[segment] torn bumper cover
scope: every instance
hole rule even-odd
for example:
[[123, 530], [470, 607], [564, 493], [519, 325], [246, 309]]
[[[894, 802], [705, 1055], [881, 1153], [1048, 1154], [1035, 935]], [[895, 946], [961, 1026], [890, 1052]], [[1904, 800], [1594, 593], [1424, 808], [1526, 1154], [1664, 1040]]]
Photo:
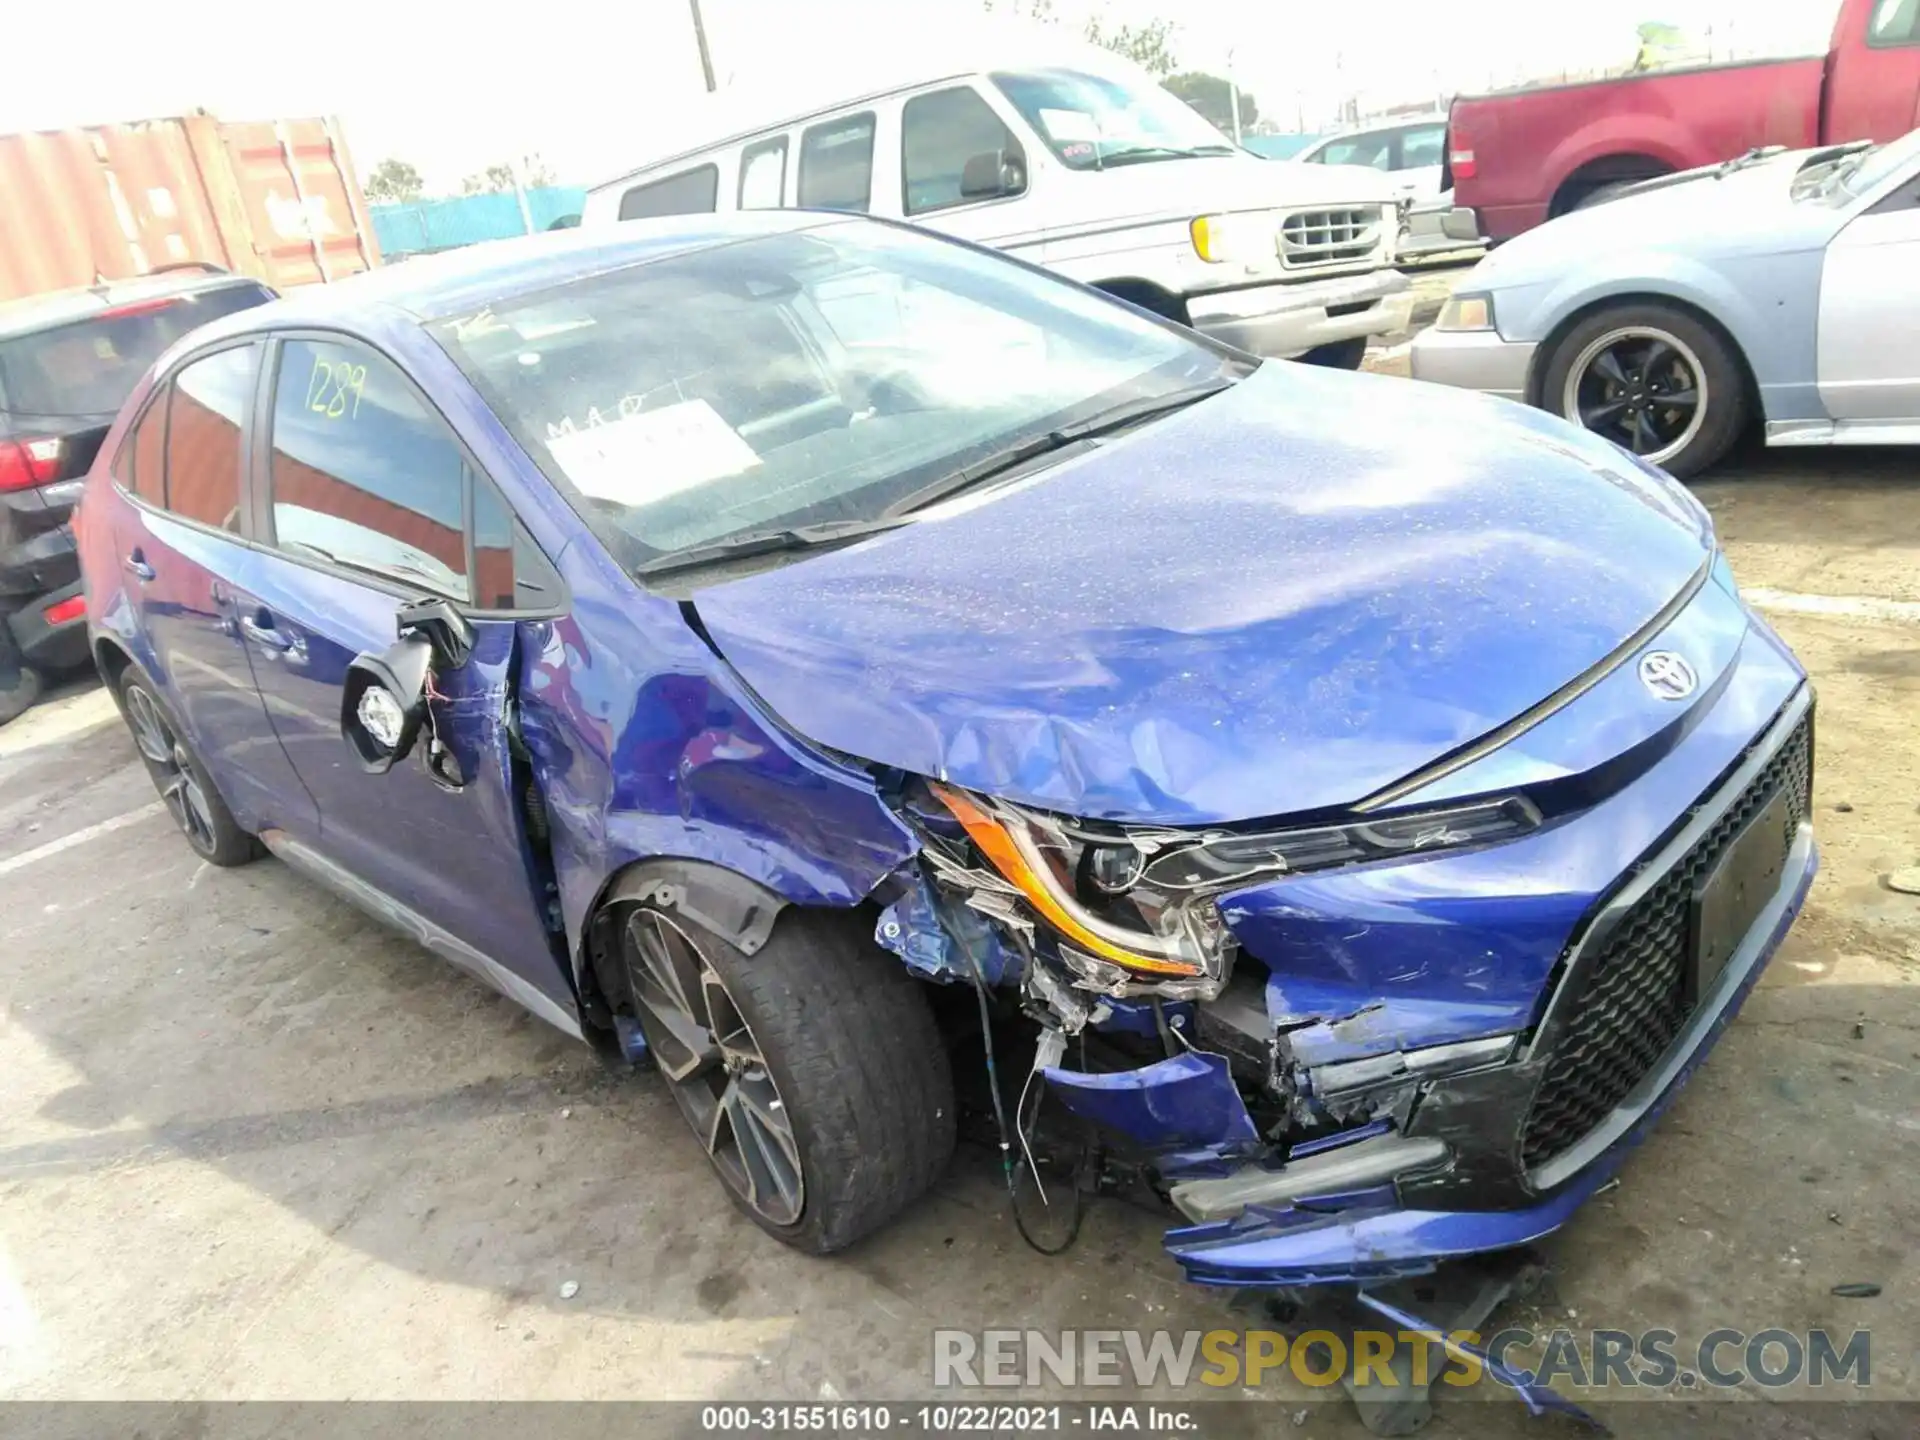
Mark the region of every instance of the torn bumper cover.
[[[1222, 1286], [1271, 1287], [1364, 1282], [1428, 1272], [1444, 1259], [1524, 1245], [1557, 1229], [1609, 1178], [1656, 1122], [1741, 1006], [1798, 913], [1818, 865], [1810, 833], [1803, 828], [1790, 851], [1782, 886], [1663, 1058], [1581, 1144], [1529, 1171], [1517, 1159], [1529, 1115], [1549, 1062], [1525, 1056], [1426, 1084], [1403, 1126], [1382, 1119], [1304, 1146], [1251, 1146], [1252, 1122], [1221, 1057], [1194, 1053], [1121, 1074], [1087, 1074], [1051, 1069], [1045, 1075], [1066, 1108], [1160, 1149], [1171, 1201], [1197, 1223], [1168, 1231], [1165, 1246], [1192, 1282]], [[1505, 1186], [1485, 1184], [1489, 1155], [1505, 1157]], [[1487, 1197], [1517, 1202], [1506, 1208], [1466, 1208]], [[1467, 1203], [1458, 1209], [1445, 1203], [1451, 1193]]]

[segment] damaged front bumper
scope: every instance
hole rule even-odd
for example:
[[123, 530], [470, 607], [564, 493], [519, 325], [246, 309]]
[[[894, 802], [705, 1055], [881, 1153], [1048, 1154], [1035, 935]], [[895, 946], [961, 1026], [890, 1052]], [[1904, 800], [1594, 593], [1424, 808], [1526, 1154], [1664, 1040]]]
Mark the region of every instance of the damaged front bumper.
[[[1807, 807], [1811, 785], [1812, 701], [1804, 687], [1672, 835], [1592, 908], [1575, 932], [1544, 1003], [1525, 1031], [1355, 1057], [1363, 1031], [1285, 1014], [1285, 985], [1269, 982], [1266, 1011], [1275, 1070], [1267, 1087], [1249, 1087], [1246, 1048], [1228, 1037], [1253, 1028], [1242, 983], [1192, 1013], [1199, 1049], [1118, 1075], [1046, 1069], [1051, 1089], [1074, 1114], [1127, 1135], [1149, 1151], [1168, 1200], [1192, 1223], [1168, 1232], [1165, 1245], [1191, 1281], [1257, 1288], [1368, 1282], [1422, 1273], [1451, 1258], [1527, 1244], [1560, 1227], [1648, 1132], [1744, 1001], [1800, 911], [1818, 863]], [[1292, 1123], [1257, 1125], [1242, 1096], [1282, 1090]], [[1752, 892], [1730, 915], [1715, 916], [1732, 891]], [[1238, 1066], [1206, 1050], [1210, 1045], [1239, 1054]], [[1646, 1034], [1665, 1040], [1652, 1054]]]
[[[1168, 1231], [1166, 1247], [1191, 1281], [1212, 1285], [1270, 1287], [1370, 1280], [1426, 1273], [1442, 1260], [1525, 1245], [1559, 1228], [1617, 1170], [1629, 1151], [1646, 1136], [1739, 1009], [1798, 914], [1818, 864], [1811, 834], [1802, 830], [1789, 860], [1786, 885], [1723, 972], [1719, 989], [1646, 1078], [1595, 1133], [1551, 1169], [1537, 1169], [1533, 1202], [1502, 1210], [1432, 1208], [1406, 1200], [1422, 1194], [1445, 1195], [1444, 1171], [1460, 1159], [1456, 1146], [1439, 1134], [1378, 1133], [1276, 1168], [1272, 1196], [1251, 1193], [1237, 1216]], [[1508, 1105], [1503, 1115], [1477, 1103], [1474, 1093], [1490, 1079], [1513, 1078], [1523, 1093], [1539, 1073], [1527, 1063], [1436, 1084], [1422, 1103], [1443, 1108], [1456, 1099], [1475, 1122], [1502, 1125], [1509, 1144], [1526, 1117]], [[1343, 1159], [1350, 1163], [1345, 1171], [1330, 1168], [1302, 1185], [1298, 1169]]]

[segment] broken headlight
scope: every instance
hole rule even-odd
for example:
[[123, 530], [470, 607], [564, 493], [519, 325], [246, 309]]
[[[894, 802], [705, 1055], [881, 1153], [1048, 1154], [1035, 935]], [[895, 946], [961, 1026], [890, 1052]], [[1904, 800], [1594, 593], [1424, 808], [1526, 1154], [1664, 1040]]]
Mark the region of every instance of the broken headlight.
[[1101, 988], [1132, 975], [1157, 979], [1219, 980], [1224, 974], [1228, 935], [1214, 898], [1262, 878], [1509, 839], [1538, 827], [1541, 815], [1529, 801], [1515, 797], [1364, 821], [1253, 834], [1094, 826], [1061, 819], [935, 784], [930, 787], [993, 868], [1071, 948], [1066, 955], [1075, 970]]

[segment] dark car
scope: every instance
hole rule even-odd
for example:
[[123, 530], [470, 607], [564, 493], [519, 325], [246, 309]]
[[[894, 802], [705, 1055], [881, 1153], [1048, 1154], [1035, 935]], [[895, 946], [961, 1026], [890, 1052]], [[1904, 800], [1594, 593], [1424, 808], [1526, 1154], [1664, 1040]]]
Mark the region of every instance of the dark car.
[[30, 706], [44, 675], [82, 666], [88, 659], [79, 568], [68, 520], [85, 475], [116, 413], [151, 364], [168, 346], [203, 323], [275, 298], [273, 290], [252, 279], [196, 264], [133, 280], [39, 295], [0, 305], [0, 723]]
[[1801, 665], [1742, 601], [1705, 511], [1667, 475], [1548, 414], [1445, 388], [1256, 359], [1039, 269], [933, 235], [860, 217], [766, 210], [526, 237], [353, 278], [217, 323], [174, 349], [135, 393], [92, 471], [78, 520], [95, 652], [173, 816], [198, 855], [224, 867], [271, 850], [612, 1058], [652, 1056], [733, 1200], [771, 1234], [815, 1252], [843, 1247], [903, 1208], [937, 1178], [955, 1140], [956, 1081], [1006, 1079], [1004, 1154], [1024, 1168], [1040, 1101], [1060, 1128], [1148, 1170], [1170, 1202], [1167, 1248], [1195, 1281], [1267, 1288], [1407, 1275], [1554, 1231], [1614, 1172], [1738, 1009], [1795, 917], [1812, 877], [1813, 696]]

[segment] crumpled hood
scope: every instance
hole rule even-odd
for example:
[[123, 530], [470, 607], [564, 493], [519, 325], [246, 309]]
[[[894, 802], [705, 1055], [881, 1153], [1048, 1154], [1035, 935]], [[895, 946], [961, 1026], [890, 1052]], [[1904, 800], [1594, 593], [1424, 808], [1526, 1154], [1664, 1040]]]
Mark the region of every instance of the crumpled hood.
[[1593, 666], [1664, 607], [1703, 563], [1712, 540], [1703, 511], [1682, 490], [1605, 443], [1531, 409], [1436, 387], [1271, 361], [1234, 389], [999, 490], [964, 497], [895, 532], [697, 592], [693, 602], [716, 647], [786, 722], [815, 741], [862, 758], [1051, 810], [1140, 822], [1204, 824], [1284, 815], [1352, 803], [1505, 722]]

